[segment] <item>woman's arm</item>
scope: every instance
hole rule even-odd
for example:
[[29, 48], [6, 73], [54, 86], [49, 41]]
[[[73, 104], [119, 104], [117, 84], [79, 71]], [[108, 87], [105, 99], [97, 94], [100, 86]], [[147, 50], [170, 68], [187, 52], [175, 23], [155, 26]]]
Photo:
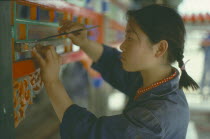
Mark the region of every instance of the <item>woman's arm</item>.
[[70, 99], [64, 87], [59, 79], [59, 73], [61, 62], [60, 58], [59, 57], [56, 53], [54, 47], [50, 46], [48, 47], [38, 47], [36, 51], [36, 49], [33, 50], [33, 54], [37, 61], [40, 66], [42, 80], [44, 81], [45, 88], [50, 100], [57, 115], [61, 123], [65, 110], [73, 104], [72, 100]]
[[56, 81], [58, 82], [54, 82], [49, 84], [45, 84], [46, 91], [50, 100], [55, 111], [60, 122], [62, 122], [62, 120], [64, 113], [68, 107], [70, 107], [73, 103], [71, 99], [68, 95], [62, 83], [60, 82], [62, 81]]
[[100, 44], [94, 41], [90, 40], [88, 40], [88, 42], [81, 45], [80, 48], [94, 61], [92, 62], [97, 62], [101, 56], [103, 52], [103, 48], [102, 44]]
[[[78, 33], [70, 34], [68, 36], [72, 41], [73, 43], [77, 45], [92, 59], [94, 63], [92, 67], [99, 72], [100, 72], [103, 78], [104, 79], [115, 88], [123, 92], [129, 96], [130, 96], [130, 92], [136, 91], [135, 88], [139, 88], [141, 86], [142, 82], [141, 74], [139, 73], [133, 73], [125, 71], [122, 67], [122, 64], [120, 60], [120, 55], [121, 53], [116, 49], [108, 47], [91, 40], [88, 40], [87, 36], [87, 32], [86, 30]], [[83, 28], [84, 28], [84, 25], [77, 23], [73, 22], [66, 20], [68, 21], [63, 21], [61, 29], [59, 31], [60, 33], [64, 32], [68, 32]]]
[[84, 108], [78, 106], [78, 105], [75, 104], [73, 105], [67, 109], [63, 117], [62, 123], [60, 125], [60, 131], [61, 139], [160, 139], [163, 134], [164, 131], [162, 130], [158, 121], [153, 115], [143, 108], [137, 108], [136, 112], [131, 112], [123, 114], [112, 116], [105, 116], [97, 118], [94, 114], [88, 111]]
[[[94, 41], [88, 39], [87, 30], [85, 30], [77, 33], [69, 34], [68, 33], [68, 37], [72, 40], [73, 44], [80, 46], [81, 49], [95, 62], [99, 59], [102, 54], [103, 50], [103, 48], [101, 44]], [[68, 32], [70, 32], [76, 30], [81, 29], [85, 27], [85, 25], [75, 22], [70, 21], [68, 20], [64, 20], [61, 24], [62, 26], [59, 31], [59, 33]]]

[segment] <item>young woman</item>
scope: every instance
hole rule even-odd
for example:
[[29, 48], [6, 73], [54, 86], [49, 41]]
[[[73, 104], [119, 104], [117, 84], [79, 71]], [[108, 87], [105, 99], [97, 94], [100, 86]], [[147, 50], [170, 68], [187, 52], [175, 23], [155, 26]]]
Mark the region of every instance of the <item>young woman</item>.
[[[189, 119], [189, 107], [182, 88], [186, 88], [199, 89], [198, 85], [189, 76], [186, 71], [183, 59], [185, 31], [184, 25], [180, 16], [173, 10], [167, 7], [158, 5], [151, 5], [141, 9], [127, 12], [128, 22], [126, 28], [126, 34], [125, 39], [121, 46], [122, 53], [117, 50], [87, 39], [87, 31], [83, 31], [79, 33], [68, 35], [75, 45], [79, 45], [89, 56], [94, 62], [92, 67], [101, 73], [104, 79], [114, 87], [126, 94], [130, 99], [122, 114], [108, 117], [106, 116], [98, 118], [84, 108], [74, 104], [67, 94], [59, 79], [58, 75], [60, 66], [59, 58], [52, 46], [41, 49], [34, 50], [34, 54], [40, 65], [42, 77], [44, 81], [47, 93], [61, 122], [60, 129], [61, 138], [66, 139], [184, 139], [186, 135]], [[59, 32], [71, 31], [85, 27], [80, 24], [68, 21], [64, 21]], [[181, 76], [179, 80], [179, 71], [170, 64], [177, 61], [181, 70]]]

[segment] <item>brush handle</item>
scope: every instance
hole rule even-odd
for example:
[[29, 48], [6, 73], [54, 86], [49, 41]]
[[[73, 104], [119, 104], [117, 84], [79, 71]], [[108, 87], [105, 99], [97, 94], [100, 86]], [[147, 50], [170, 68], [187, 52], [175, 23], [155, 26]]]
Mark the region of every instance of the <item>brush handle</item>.
[[51, 36], [41, 39], [37, 40], [36, 42], [42, 41], [47, 39], [52, 38], [59, 36], [66, 35], [72, 33], [81, 32], [79, 31], [94, 29], [92, 28], [100, 27], [98, 26], [99, 25], [87, 28], [79, 29], [74, 31], [68, 32], [66, 32], [59, 34]]

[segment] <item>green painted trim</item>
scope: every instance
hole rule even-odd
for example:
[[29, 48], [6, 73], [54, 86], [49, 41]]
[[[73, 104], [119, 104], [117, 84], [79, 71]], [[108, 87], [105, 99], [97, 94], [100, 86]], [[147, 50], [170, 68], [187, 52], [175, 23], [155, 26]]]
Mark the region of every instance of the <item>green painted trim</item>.
[[[14, 16], [14, 26], [12, 30], [13, 34], [11, 35], [13, 36], [16, 43], [31, 43], [37, 41], [35, 40], [28, 40], [29, 36], [28, 31], [29, 33], [28, 29], [29, 31], [29, 25], [40, 25], [44, 26], [59, 27], [59, 24], [58, 23], [46, 22], [41, 22], [34, 20], [27, 19], [23, 19], [17, 18], [17, 5], [15, 1], [14, 4], [14, 10], [13, 8]], [[17, 28], [17, 24], [26, 24], [26, 40], [18, 40]]]
[[55, 27], [59, 27], [59, 24], [58, 23], [46, 22], [41, 22], [33, 20], [24, 19], [20, 19], [16, 18], [15, 22], [21, 24], [28, 24], [37, 25], [50, 26]]

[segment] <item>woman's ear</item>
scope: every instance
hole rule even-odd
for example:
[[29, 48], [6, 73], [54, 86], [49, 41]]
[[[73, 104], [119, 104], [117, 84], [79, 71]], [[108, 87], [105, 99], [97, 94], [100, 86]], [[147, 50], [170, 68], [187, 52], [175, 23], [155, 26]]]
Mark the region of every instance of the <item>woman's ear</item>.
[[160, 42], [155, 45], [155, 57], [160, 57], [164, 55], [167, 51], [168, 47], [168, 42], [165, 40], [161, 40]]

